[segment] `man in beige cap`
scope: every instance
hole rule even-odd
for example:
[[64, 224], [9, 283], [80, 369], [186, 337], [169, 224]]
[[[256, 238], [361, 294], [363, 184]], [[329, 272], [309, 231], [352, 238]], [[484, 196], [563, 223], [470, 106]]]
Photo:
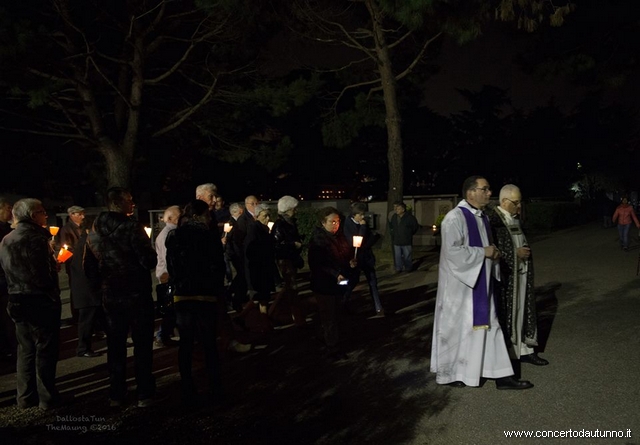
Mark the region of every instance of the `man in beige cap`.
[[[77, 205], [73, 205], [67, 209], [68, 217], [66, 224], [60, 230], [57, 236], [56, 245], [56, 251], [65, 244], [72, 253], [84, 229], [83, 224], [85, 217], [85, 209]], [[70, 300], [71, 312], [72, 316], [70, 320], [71, 324], [77, 324], [78, 318], [78, 312], [75, 307], [72, 293], [71, 291]], [[71, 259], [65, 262], [65, 270], [68, 277], [70, 291], [72, 288]]]

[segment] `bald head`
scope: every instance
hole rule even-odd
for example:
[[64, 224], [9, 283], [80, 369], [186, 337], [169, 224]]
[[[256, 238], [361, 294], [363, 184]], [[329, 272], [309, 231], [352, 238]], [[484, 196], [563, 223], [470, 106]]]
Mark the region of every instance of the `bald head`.
[[167, 208], [164, 212], [163, 217], [163, 222], [173, 224], [177, 225], [180, 218], [181, 212], [181, 210], [179, 206], [175, 205]]

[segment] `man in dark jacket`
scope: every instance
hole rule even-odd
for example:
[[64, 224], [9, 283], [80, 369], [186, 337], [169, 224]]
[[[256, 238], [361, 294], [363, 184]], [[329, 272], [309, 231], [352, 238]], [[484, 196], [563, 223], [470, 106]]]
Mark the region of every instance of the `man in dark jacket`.
[[[60, 230], [56, 237], [56, 251], [61, 247], [66, 246], [69, 251], [73, 252], [78, 241], [84, 230], [83, 223], [85, 216], [85, 209], [79, 206], [74, 205], [67, 209], [68, 219], [66, 223]], [[75, 325], [78, 321], [78, 309], [75, 305], [73, 279], [71, 268], [72, 259], [65, 261], [65, 269], [69, 281], [70, 295], [71, 318], [70, 322]]]
[[16, 334], [19, 345], [17, 363], [17, 403], [20, 408], [28, 408], [36, 405], [45, 410], [53, 408], [59, 401], [59, 395], [55, 387], [55, 377], [58, 358], [61, 305], [57, 266], [50, 243], [50, 232], [44, 228], [47, 224], [47, 214], [39, 200], [28, 198], [17, 201], [13, 207], [13, 215], [17, 223], [17, 229], [5, 236], [0, 245], [0, 264], [6, 275], [9, 297], [7, 309], [16, 326]]
[[194, 344], [197, 333], [199, 342], [204, 347], [206, 368], [209, 380], [211, 398], [215, 398], [221, 395], [221, 387], [219, 379], [217, 344], [216, 346], [218, 314], [217, 305], [221, 300], [224, 290], [224, 277], [225, 269], [222, 244], [216, 231], [209, 230], [210, 214], [206, 202], [199, 200], [194, 200], [185, 209], [185, 222], [167, 235], [166, 245], [167, 249], [166, 258], [170, 282], [175, 286], [174, 305], [176, 316], [176, 323], [180, 334], [179, 361], [183, 399], [188, 405], [195, 401], [197, 390], [192, 374], [192, 363]]
[[394, 252], [394, 262], [395, 272], [399, 273], [403, 271], [410, 272], [413, 270], [412, 257], [412, 243], [413, 235], [419, 230], [419, 225], [415, 217], [410, 213], [406, 211], [406, 206], [403, 202], [399, 201], [394, 203], [394, 210], [395, 214], [390, 219], [389, 225]]
[[110, 384], [109, 395], [112, 406], [121, 406], [126, 396], [126, 363], [127, 353], [126, 344], [129, 327], [134, 345], [134, 354], [139, 408], [150, 406], [155, 392], [155, 382], [152, 372], [152, 357], [154, 330], [154, 306], [152, 291], [151, 270], [157, 265], [157, 255], [142, 227], [135, 220], [131, 219], [135, 205], [129, 191], [120, 187], [113, 187], [107, 193], [107, 202], [109, 211], [101, 213], [97, 218], [89, 235], [86, 255], [90, 252], [97, 260], [107, 326], [108, 365], [110, 374]]

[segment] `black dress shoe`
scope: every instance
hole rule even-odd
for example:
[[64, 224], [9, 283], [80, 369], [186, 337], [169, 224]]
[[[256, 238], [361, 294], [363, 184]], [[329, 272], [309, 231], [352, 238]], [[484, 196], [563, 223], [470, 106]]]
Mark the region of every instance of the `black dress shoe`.
[[523, 363], [527, 363], [532, 364], [538, 366], [545, 366], [549, 364], [550, 363], [546, 360], [538, 356], [537, 353], [531, 353], [533, 354], [524, 355], [520, 357], [520, 361]]
[[98, 357], [102, 355], [101, 353], [89, 350], [83, 353], [78, 354], [78, 357], [89, 358], [93, 358]]
[[512, 376], [501, 378], [496, 379], [496, 388], [499, 390], [522, 390], [531, 388], [534, 386], [531, 382], [523, 380], [517, 380]]
[[464, 382], [460, 381], [455, 381], [445, 385], [457, 388], [462, 388], [467, 386]]

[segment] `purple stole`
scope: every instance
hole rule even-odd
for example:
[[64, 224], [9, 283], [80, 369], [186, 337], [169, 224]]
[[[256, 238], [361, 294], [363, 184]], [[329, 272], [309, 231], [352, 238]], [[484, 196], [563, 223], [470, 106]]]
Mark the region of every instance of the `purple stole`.
[[[476, 284], [473, 289], [473, 330], [489, 329], [489, 318], [490, 306], [489, 291], [487, 287], [486, 273], [487, 273], [485, 260], [483, 260], [482, 267]], [[475, 215], [468, 208], [460, 207], [466, 220], [469, 237], [469, 247], [484, 247], [482, 241]], [[482, 217], [487, 234], [487, 238], [490, 243], [492, 238], [489, 229], [488, 218], [483, 213]]]

